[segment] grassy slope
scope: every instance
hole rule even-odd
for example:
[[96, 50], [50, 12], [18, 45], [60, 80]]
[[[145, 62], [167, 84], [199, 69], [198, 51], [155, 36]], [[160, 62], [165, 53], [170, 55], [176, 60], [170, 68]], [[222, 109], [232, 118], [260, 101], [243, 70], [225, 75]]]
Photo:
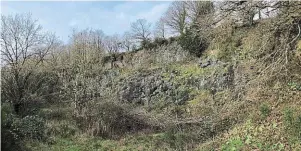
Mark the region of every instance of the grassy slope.
[[[301, 150], [300, 138], [301, 124], [301, 101], [301, 97], [300, 90], [296, 87], [300, 87], [301, 82], [299, 78], [293, 79], [294, 85], [279, 81], [271, 86], [255, 87], [259, 85], [254, 84], [248, 87], [245, 96], [241, 102], [227, 99], [231, 90], [226, 90], [218, 94], [221, 100], [227, 103], [221, 108], [216, 107], [221, 110], [222, 116], [231, 116], [237, 118], [241, 121], [227, 131], [222, 132], [215, 137], [203, 143], [193, 142], [188, 143], [182, 140], [180, 135], [173, 140], [178, 142], [174, 144], [169, 141], [170, 137], [168, 132], [155, 134], [141, 134], [129, 135], [119, 140], [106, 140], [99, 138], [91, 138], [83, 134], [78, 133], [76, 126], [68, 117], [68, 110], [64, 110], [59, 114], [66, 114], [67, 116], [56, 119], [49, 119], [48, 124], [52, 127], [57, 127], [59, 133], [63, 131], [75, 131], [73, 136], [66, 134], [66, 138], [57, 134], [53, 135], [50, 142], [46, 143], [36, 142], [28, 142], [27, 145], [34, 150], [67, 150], [71, 151], [82, 150], [168, 150], [181, 149], [176, 146], [182, 146], [182, 149], [188, 148], [191, 143], [197, 146], [193, 149], [200, 150], [212, 150], [216, 149], [221, 150]], [[241, 72], [247, 75], [253, 75], [252, 71], [247, 70], [255, 61], [247, 57], [260, 45], [257, 40], [252, 42], [251, 39], [260, 39], [261, 35], [257, 35], [256, 29], [249, 29], [243, 32], [240, 31], [235, 33], [235, 37], [224, 41], [217, 42], [206, 51], [205, 56], [222, 58], [232, 63], [233, 57], [240, 62], [237, 67], [241, 67]], [[208, 104], [212, 101], [211, 96], [205, 91], [193, 91], [197, 96], [186, 104], [183, 108], [191, 110], [190, 116], [197, 116], [200, 114], [206, 114], [206, 110], [204, 110], [204, 106], [198, 104], [203, 101], [209, 101]], [[180, 71], [182, 74], [175, 78], [180, 81], [183, 79], [209, 73], [199, 69], [195, 63], [179, 63], [168, 67]], [[226, 55], [233, 55], [232, 59], [228, 57], [224, 58], [222, 57]], [[238, 47], [237, 43], [242, 43]], [[301, 50], [301, 48], [296, 49]]]

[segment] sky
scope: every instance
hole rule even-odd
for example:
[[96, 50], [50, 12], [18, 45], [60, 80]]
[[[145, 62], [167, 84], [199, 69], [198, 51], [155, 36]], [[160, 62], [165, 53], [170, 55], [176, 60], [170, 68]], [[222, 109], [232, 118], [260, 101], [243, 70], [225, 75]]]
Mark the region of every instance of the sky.
[[87, 28], [100, 29], [107, 35], [122, 34], [126, 31], [130, 30], [130, 24], [139, 18], [145, 19], [154, 25], [157, 20], [162, 16], [167, 9], [171, 1], [152, 1], [154, 2], [146, 1], [114, 1], [101, 1], [85, 2], [67, 1], [63, 2], [55, 1], [50, 2], [40, 1], [41, 2], [36, 1], [28, 2], [24, 1], [20, 2], [10, 1], [1, 2], [1, 15], [10, 15], [24, 13], [31, 13], [33, 18], [38, 20], [38, 23], [42, 25], [43, 30], [53, 32], [64, 42], [67, 42], [71, 34], [73, 29], [81, 30]]

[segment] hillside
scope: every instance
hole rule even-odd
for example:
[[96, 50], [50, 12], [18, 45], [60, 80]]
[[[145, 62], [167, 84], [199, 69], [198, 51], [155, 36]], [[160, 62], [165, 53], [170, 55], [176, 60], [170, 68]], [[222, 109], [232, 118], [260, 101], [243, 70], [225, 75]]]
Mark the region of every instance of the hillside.
[[[18, 76], [28, 80], [28, 94], [23, 96], [28, 100], [32, 100], [18, 106], [16, 111], [16, 105], [2, 101], [1, 109], [2, 147], [8, 150], [67, 150], [71, 151], [98, 150], [227, 150], [301, 150], [301, 63], [300, 10], [286, 15], [280, 15], [274, 18], [258, 20], [251, 25], [236, 24], [225, 22], [218, 26], [210, 29], [210, 34], [206, 37], [207, 45], [196, 54], [193, 39], [199, 39], [191, 35], [204, 36], [198, 29], [203, 27], [192, 28], [183, 36], [149, 42], [138, 49], [129, 52], [98, 54], [94, 49], [86, 52], [78, 45], [70, 46], [71, 51], [63, 51], [53, 54], [36, 67], [35, 71], [26, 78], [26, 72]], [[2, 67], [2, 95], [1, 100], [9, 100], [15, 90], [8, 67]], [[26, 70], [31, 66], [32, 62], [28, 62]]]

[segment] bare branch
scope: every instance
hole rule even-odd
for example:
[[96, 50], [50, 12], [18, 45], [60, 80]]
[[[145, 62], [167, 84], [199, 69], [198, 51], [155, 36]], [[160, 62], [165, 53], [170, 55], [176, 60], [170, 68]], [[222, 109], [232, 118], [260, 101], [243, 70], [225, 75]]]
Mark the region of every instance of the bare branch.
[[138, 19], [137, 21], [131, 24], [131, 29], [133, 38], [140, 41], [144, 41], [148, 39], [150, 37], [151, 33], [150, 29], [151, 25], [151, 24], [146, 21], [148, 20], [142, 19]]

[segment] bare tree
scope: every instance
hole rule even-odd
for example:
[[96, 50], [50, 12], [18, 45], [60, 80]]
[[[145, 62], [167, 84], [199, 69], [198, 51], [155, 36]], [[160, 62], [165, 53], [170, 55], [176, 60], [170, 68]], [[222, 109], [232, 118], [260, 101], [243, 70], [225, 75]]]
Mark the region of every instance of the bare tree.
[[137, 21], [132, 23], [131, 26], [132, 35], [134, 39], [141, 41], [147, 41], [151, 34], [151, 29], [150, 31], [151, 25], [151, 23], [148, 23], [147, 20], [143, 19], [138, 19]]
[[231, 17], [238, 22], [242, 23], [244, 25], [252, 25], [254, 22], [255, 17], [257, 14], [258, 18], [256, 19], [261, 19], [263, 14], [265, 14], [267, 18], [272, 16], [269, 16], [277, 12], [282, 6], [286, 6], [280, 1], [271, 1], [265, 0], [263, 1], [229, 1], [219, 2], [218, 6], [221, 20], [224, 19], [229, 19], [229, 17]]
[[[188, 15], [191, 21], [194, 21], [198, 19], [199, 18], [206, 19], [203, 17], [210, 15], [208, 14], [212, 14], [214, 11], [214, 6], [213, 2], [209, 1], [185, 1], [186, 4]], [[212, 17], [211, 15], [210, 17]]]
[[[17, 114], [18, 114], [21, 106], [26, 100], [26, 96], [25, 96], [28, 92], [30, 85], [30, 79], [37, 65], [41, 63], [50, 50], [56, 46], [56, 39], [55, 35], [47, 33], [42, 33], [42, 27], [36, 23], [38, 22], [32, 19], [30, 14], [24, 15], [18, 15], [13, 16], [1, 16], [1, 54], [4, 65], [3, 69], [10, 74], [9, 78], [11, 82], [10, 89], [6, 89], [7, 93], [5, 93], [7, 100], [12, 103]], [[7, 79], [2, 79], [3, 83], [8, 82]], [[40, 88], [38, 87], [36, 91]]]
[[121, 44], [120, 39], [118, 35], [115, 35], [111, 36], [106, 36], [105, 41], [105, 45], [106, 49], [108, 52], [109, 53], [114, 53], [119, 52], [120, 47], [121, 49], [121, 46], [122, 42]]
[[166, 34], [166, 24], [164, 19], [162, 18], [160, 18], [159, 21], [156, 22], [155, 31], [154, 29], [154, 34], [156, 37], [165, 38]]
[[188, 15], [187, 10], [186, 3], [182, 1], [176, 1], [171, 4], [171, 5], [168, 9], [166, 13], [164, 18], [166, 22], [166, 25], [170, 27], [172, 29], [177, 33], [183, 34], [186, 27], [187, 27], [188, 23]]
[[122, 40], [122, 46], [126, 51], [130, 51], [131, 48], [133, 44], [131, 37], [131, 34], [129, 32], [125, 32], [123, 35]]
[[100, 30], [88, 29], [84, 29], [86, 30], [79, 31], [73, 30], [73, 33], [71, 39], [71, 44], [81, 45], [83, 48], [80, 49], [95, 49], [101, 51], [102, 51], [103, 47], [104, 37], [104, 33]]
[[28, 61], [33, 58], [37, 59], [36, 64], [40, 63], [48, 52], [54, 45], [56, 40], [54, 35], [50, 34], [41, 34], [42, 27], [36, 23], [38, 21], [32, 20], [30, 13], [27, 15], [5, 16], [1, 16], [1, 52], [3, 61], [13, 67], [17, 68], [23, 65]]
[[71, 55], [75, 55], [76, 59], [71, 60], [76, 62], [77, 63], [87, 63], [92, 61], [95, 62], [99, 61], [99, 58], [103, 55], [105, 50], [104, 41], [105, 37], [104, 33], [101, 30], [89, 29], [79, 31], [73, 30], [73, 33], [71, 37], [70, 36], [70, 40], [71, 46], [70, 44]]

